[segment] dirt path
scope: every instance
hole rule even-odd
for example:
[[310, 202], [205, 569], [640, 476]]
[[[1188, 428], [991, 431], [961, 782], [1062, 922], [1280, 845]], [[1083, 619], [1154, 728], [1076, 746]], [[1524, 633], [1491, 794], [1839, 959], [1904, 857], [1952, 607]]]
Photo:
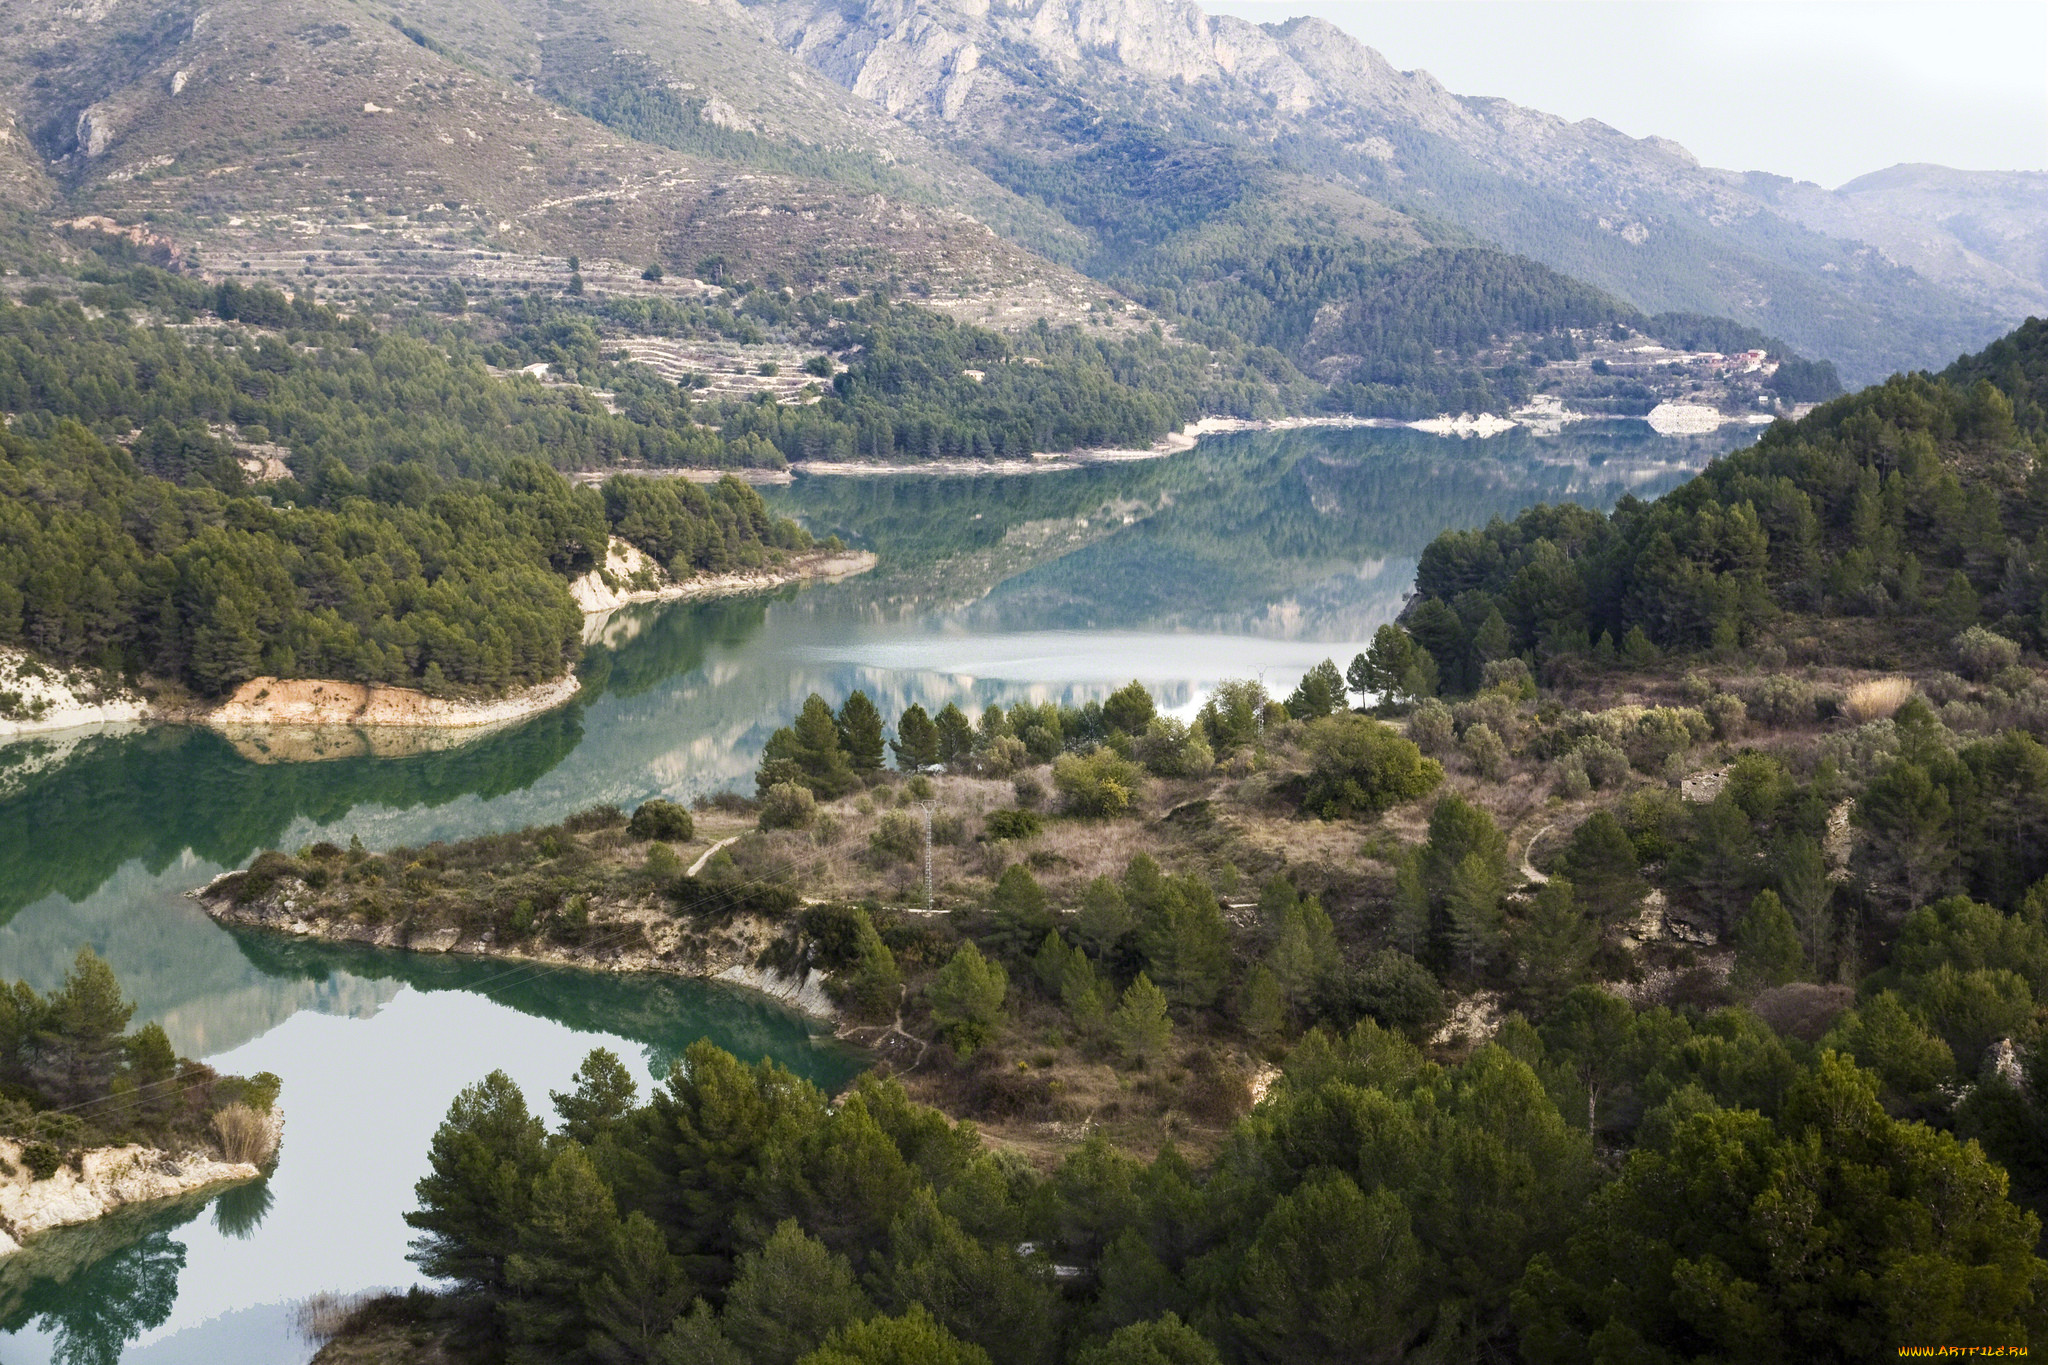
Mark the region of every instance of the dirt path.
[[732, 835], [713, 844], [687, 869], [685, 876], [695, 877], [718, 851], [737, 841], [742, 836]]
[[[902, 1025], [902, 1007], [907, 998], [908, 984], [899, 987], [899, 1004], [891, 1024], [877, 1031], [877, 1026], [870, 1025], [841, 1029], [836, 1036], [842, 1040], [855, 1043], [869, 1048], [878, 1054], [886, 1054], [891, 1039], [900, 1039], [904, 1045], [915, 1045], [917, 1052], [915, 1059], [898, 1074], [906, 1074], [921, 1065], [928, 1052], [930, 1043], [909, 1033]], [[872, 1038], [861, 1036], [870, 1033], [874, 1034]]]
[[1524, 846], [1524, 851], [1520, 872], [1527, 882], [1537, 885], [1542, 885], [1548, 883], [1549, 877], [1535, 868], [1531, 860], [1535, 846], [1542, 837], [1556, 827], [1553, 823], [1544, 825], [1531, 834]]

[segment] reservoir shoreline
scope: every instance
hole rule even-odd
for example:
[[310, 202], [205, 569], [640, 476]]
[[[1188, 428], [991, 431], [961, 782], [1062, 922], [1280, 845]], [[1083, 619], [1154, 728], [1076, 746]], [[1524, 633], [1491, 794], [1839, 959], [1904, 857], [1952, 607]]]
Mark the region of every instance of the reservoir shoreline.
[[[306, 732], [361, 731], [369, 736], [363, 745], [335, 746], [296, 742], [277, 750], [309, 758], [356, 752], [404, 751], [410, 746], [378, 738], [409, 731], [489, 731], [550, 711], [571, 701], [581, 688], [575, 671], [492, 698], [437, 698], [415, 688], [329, 679], [252, 678], [221, 703], [159, 702], [126, 685], [113, 685], [43, 661], [19, 649], [0, 649], [0, 689], [16, 699], [0, 720], [0, 743], [89, 728], [192, 723], [219, 729], [240, 747], [270, 731], [301, 736]], [[877, 558], [870, 552], [820, 551], [796, 556], [773, 568], [698, 576], [678, 582], [661, 577], [649, 586], [615, 590], [592, 573], [571, 586], [585, 616], [585, 641], [620, 606], [637, 603], [742, 596], [811, 581], [835, 581], [872, 570]]]

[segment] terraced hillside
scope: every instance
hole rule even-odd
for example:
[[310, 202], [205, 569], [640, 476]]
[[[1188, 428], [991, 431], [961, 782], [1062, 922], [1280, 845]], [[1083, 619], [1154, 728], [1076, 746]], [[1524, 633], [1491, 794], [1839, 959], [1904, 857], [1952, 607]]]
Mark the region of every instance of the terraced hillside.
[[1045, 296], [1105, 292], [1007, 240], [935, 195], [891, 195], [817, 176], [815, 164], [786, 169], [626, 137], [494, 72], [417, 25], [340, 0], [102, 3], [80, 6], [35, 0], [18, 8], [20, 33], [0, 51], [0, 80], [22, 95], [11, 140], [0, 146], [0, 171], [32, 203], [39, 168], [52, 185], [52, 218], [142, 223], [210, 268], [284, 274], [319, 287], [321, 269], [361, 285], [392, 287], [435, 277], [497, 275], [509, 288], [561, 287], [568, 254], [592, 257], [588, 281], [631, 291], [650, 262], [685, 282], [711, 261], [741, 277], [783, 276], [795, 282], [902, 277], [954, 295], [1029, 283]]

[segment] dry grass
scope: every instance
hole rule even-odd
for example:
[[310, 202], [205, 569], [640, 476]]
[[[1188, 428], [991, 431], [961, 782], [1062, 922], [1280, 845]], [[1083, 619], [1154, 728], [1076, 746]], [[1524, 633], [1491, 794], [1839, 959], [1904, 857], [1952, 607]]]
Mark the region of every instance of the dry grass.
[[1911, 678], [1894, 675], [1856, 683], [1848, 689], [1844, 709], [1848, 717], [1859, 724], [1891, 717], [1913, 695], [1915, 688]]
[[291, 1314], [294, 1329], [308, 1343], [322, 1345], [342, 1334], [354, 1314], [375, 1295], [375, 1291], [341, 1294], [323, 1291], [312, 1294], [292, 1307]]
[[213, 1115], [211, 1125], [226, 1161], [258, 1164], [268, 1158], [274, 1148], [274, 1135], [267, 1119], [245, 1104], [237, 1102], [226, 1106]]

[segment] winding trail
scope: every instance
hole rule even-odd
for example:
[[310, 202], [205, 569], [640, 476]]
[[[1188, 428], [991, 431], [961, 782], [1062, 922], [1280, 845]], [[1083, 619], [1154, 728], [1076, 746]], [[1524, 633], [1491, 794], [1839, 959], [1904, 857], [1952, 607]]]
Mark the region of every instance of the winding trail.
[[1527, 840], [1524, 847], [1524, 854], [1520, 870], [1521, 875], [1531, 884], [1542, 885], [1548, 883], [1549, 877], [1535, 868], [1531, 860], [1536, 843], [1555, 826], [1554, 822], [1540, 827]]
[[737, 841], [742, 836], [732, 835], [713, 844], [687, 869], [685, 876], [694, 877], [707, 865], [709, 860], [720, 850]]

